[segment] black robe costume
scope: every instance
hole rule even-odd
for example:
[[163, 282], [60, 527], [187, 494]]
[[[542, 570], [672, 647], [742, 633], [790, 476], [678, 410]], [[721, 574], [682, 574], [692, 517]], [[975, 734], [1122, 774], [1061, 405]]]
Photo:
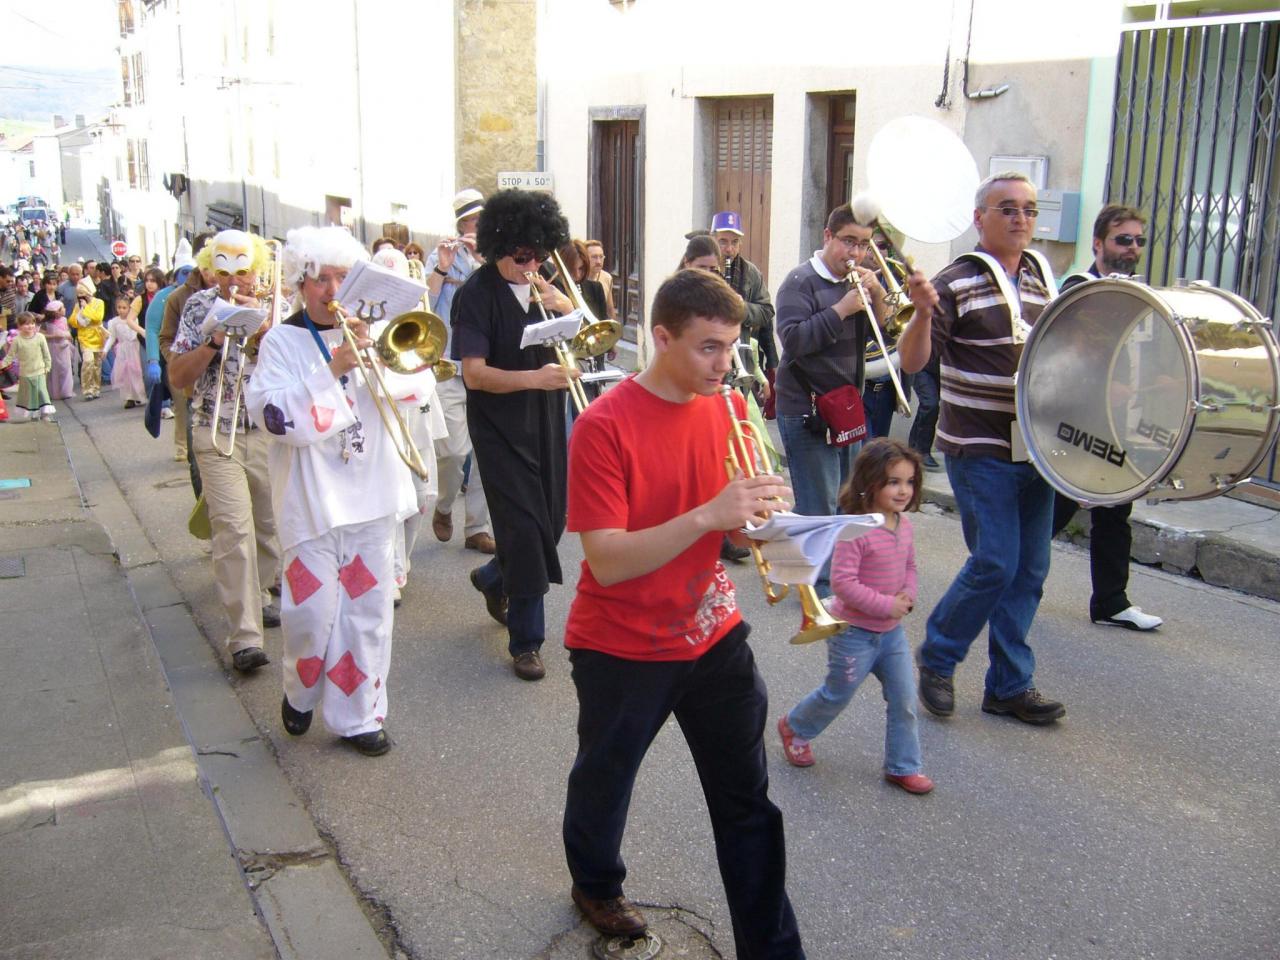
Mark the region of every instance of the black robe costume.
[[[564, 582], [556, 546], [565, 528], [567, 465], [565, 391], [528, 390], [499, 394], [476, 390], [467, 385], [467, 420], [479, 472], [485, 479], [485, 494], [491, 516], [505, 593], [516, 598], [545, 595], [551, 583]], [[535, 370], [557, 360], [551, 347], [519, 348], [524, 327], [543, 318], [532, 299], [526, 312], [493, 263], [486, 263], [463, 283], [453, 300], [451, 314], [454, 360], [481, 356], [491, 368], [506, 370]]]

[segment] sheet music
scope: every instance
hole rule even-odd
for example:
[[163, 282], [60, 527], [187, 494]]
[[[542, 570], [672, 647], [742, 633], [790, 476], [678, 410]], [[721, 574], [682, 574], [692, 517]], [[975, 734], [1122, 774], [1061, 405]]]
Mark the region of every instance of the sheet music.
[[584, 371], [581, 377], [581, 381], [585, 383], [604, 382], [619, 380], [623, 379], [628, 375], [621, 368], [609, 366], [604, 369], [597, 371]]
[[265, 309], [247, 307], [237, 303], [233, 303], [217, 297], [201, 326], [201, 334], [208, 338], [215, 330], [222, 329], [230, 336], [239, 337], [248, 337], [257, 331], [268, 318], [269, 312]]
[[837, 542], [854, 539], [884, 525], [884, 516], [879, 513], [814, 517], [785, 512], [773, 513], [765, 523], [746, 527], [743, 531], [752, 540], [761, 541], [761, 554], [770, 564], [769, 580], [779, 584], [814, 584], [822, 567], [830, 556]]
[[387, 320], [404, 313], [417, 309], [427, 289], [425, 285], [412, 280], [370, 261], [357, 261], [350, 270], [336, 297], [345, 310], [353, 316], [372, 322]]
[[543, 345], [558, 340], [571, 341], [581, 327], [582, 315], [581, 310], [575, 310], [562, 317], [556, 317], [528, 325], [524, 328], [521, 344], [522, 349], [531, 346]]

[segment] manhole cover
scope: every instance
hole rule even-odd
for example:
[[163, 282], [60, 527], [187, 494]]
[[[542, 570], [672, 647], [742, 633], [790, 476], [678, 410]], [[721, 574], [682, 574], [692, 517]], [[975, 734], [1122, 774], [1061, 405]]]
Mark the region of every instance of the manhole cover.
[[0, 557], [0, 579], [20, 578], [25, 576], [25, 559], [21, 556], [9, 556], [7, 557]]
[[601, 937], [594, 942], [592, 948], [593, 956], [601, 960], [651, 960], [661, 953], [662, 941], [651, 932], [647, 932], [641, 937], [636, 939], [620, 937]]

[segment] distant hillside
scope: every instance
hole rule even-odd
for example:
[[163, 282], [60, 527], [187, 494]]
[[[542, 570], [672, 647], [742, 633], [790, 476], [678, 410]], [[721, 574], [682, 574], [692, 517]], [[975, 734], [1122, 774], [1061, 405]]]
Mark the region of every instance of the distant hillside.
[[100, 115], [119, 98], [120, 77], [111, 70], [81, 71], [70, 69], [0, 66], [0, 110], [7, 119], [49, 122], [54, 114], [61, 115], [70, 123], [78, 112], [93, 117]]

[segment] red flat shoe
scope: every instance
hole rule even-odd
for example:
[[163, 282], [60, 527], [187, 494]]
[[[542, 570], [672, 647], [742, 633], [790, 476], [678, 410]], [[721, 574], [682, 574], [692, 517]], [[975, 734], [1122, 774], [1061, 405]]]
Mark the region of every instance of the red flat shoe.
[[779, 720], [777, 726], [785, 757], [791, 765], [799, 767], [808, 767], [814, 765], [815, 761], [809, 743], [798, 738], [791, 729], [785, 713]]
[[884, 776], [886, 781], [899, 787], [909, 793], [917, 795], [927, 794], [934, 789], [934, 783], [930, 778], [920, 773], [916, 773], [904, 775], [897, 775], [886, 773]]

